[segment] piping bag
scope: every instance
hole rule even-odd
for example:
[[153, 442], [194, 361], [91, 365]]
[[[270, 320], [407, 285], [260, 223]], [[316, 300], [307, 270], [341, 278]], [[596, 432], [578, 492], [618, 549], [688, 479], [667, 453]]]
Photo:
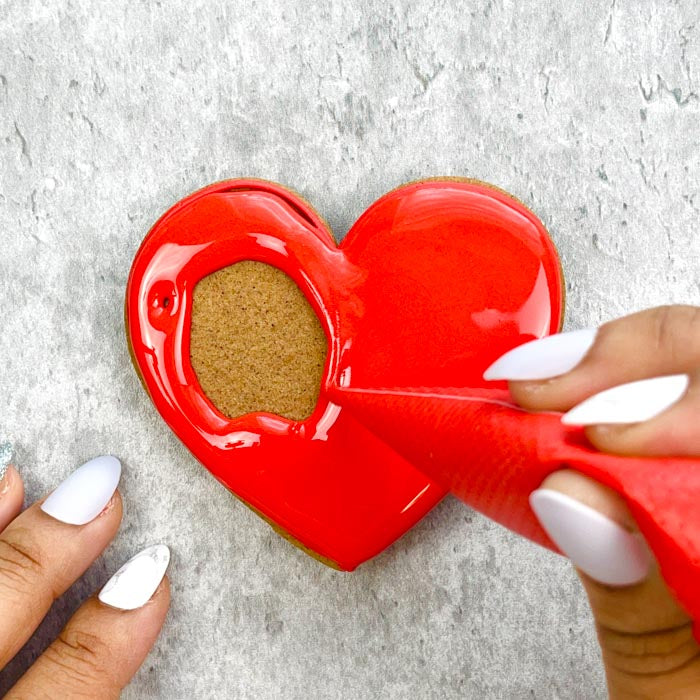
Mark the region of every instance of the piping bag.
[[530, 413], [514, 404], [507, 389], [457, 388], [359, 388], [334, 386], [326, 388], [331, 399], [351, 412], [353, 416], [432, 479], [474, 509], [519, 534], [555, 551], [559, 551], [540, 525], [530, 507], [528, 497], [548, 475], [563, 468], [571, 468], [616, 490], [624, 499], [658, 562], [664, 580], [693, 620], [694, 637], [700, 642], [700, 460], [687, 458], [648, 458], [624, 457], [597, 452], [587, 441], [582, 428], [562, 425], [559, 413]]

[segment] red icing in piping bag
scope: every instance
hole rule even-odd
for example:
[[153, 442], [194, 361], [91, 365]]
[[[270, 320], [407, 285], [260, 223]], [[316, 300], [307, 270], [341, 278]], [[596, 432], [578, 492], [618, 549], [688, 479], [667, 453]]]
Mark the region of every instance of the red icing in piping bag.
[[630, 458], [599, 453], [588, 444], [581, 428], [564, 427], [558, 413], [529, 413], [513, 404], [507, 391], [499, 389], [363, 389], [335, 387], [329, 390], [330, 398], [350, 411], [356, 418], [431, 478], [475, 509], [512, 530], [551, 549], [557, 550], [537, 521], [527, 499], [547, 475], [562, 468], [572, 468], [614, 489], [623, 496], [657, 559], [663, 578], [695, 622], [694, 635], [700, 642], [700, 460], [683, 458]]

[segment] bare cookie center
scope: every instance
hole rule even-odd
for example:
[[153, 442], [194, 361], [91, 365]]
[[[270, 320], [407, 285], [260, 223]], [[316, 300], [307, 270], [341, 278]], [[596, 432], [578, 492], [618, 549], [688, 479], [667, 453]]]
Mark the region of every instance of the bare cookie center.
[[327, 340], [319, 319], [294, 281], [279, 269], [261, 262], [245, 261], [224, 268], [200, 280], [193, 292], [190, 346], [191, 363], [203, 391], [220, 412], [231, 418], [255, 411], [269, 412], [294, 420], [304, 420], [310, 416], [317, 404], [327, 352]]

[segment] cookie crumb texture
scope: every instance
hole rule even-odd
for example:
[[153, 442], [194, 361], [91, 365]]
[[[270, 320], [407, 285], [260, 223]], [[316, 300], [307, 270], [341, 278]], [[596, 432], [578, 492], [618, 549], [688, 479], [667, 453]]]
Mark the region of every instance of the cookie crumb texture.
[[244, 261], [224, 268], [203, 278], [196, 286], [193, 295], [191, 321], [190, 354], [191, 363], [204, 393], [222, 414], [232, 418], [251, 412], [269, 412], [293, 420], [304, 420], [311, 415], [317, 403], [327, 354], [327, 338], [316, 314], [295, 282], [281, 270], [267, 264], [253, 261]]

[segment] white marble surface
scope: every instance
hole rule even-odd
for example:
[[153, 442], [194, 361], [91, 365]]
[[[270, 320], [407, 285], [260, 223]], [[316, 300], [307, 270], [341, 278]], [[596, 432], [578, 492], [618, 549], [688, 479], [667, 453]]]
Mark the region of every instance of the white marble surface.
[[200, 468], [157, 416], [132, 370], [123, 337], [123, 291], [132, 256], [151, 222], [176, 199], [213, 180], [246, 175], [279, 180], [312, 201], [341, 237], [369, 202], [403, 181], [439, 174], [479, 177], [511, 191], [541, 216], [560, 250], [568, 281], [567, 328], [579, 328], [660, 302], [700, 303], [700, 143], [700, 14], [696, 0], [592, 0], [586, 3], [498, 0], [483, 2], [242, 0], [94, 1], [0, 0], [0, 435], [12, 440], [32, 500], [51, 488], [76, 465], [97, 454], [114, 453], [123, 460], [124, 523], [117, 540], [57, 605], [37, 636], [1, 677], [0, 692], [44, 646], [78, 604], [139, 548], [160, 540], [172, 546], [173, 605], [161, 640], [124, 696], [130, 698], [603, 698], [603, 675], [582, 590], [565, 561], [531, 545], [448, 500], [385, 554], [350, 575], [327, 570], [280, 539]]

